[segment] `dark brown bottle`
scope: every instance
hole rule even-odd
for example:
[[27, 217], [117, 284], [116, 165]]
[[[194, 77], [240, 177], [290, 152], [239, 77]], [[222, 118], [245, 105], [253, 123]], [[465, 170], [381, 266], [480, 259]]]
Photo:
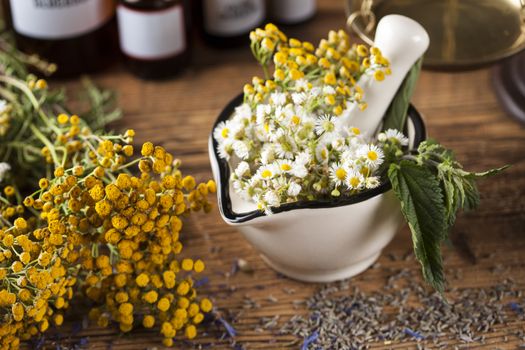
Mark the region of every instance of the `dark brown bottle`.
[[313, 18], [316, 12], [316, 0], [269, 0], [269, 15], [272, 21], [278, 24], [285, 25], [293, 25], [305, 22]]
[[73, 77], [85, 73], [93, 73], [105, 67], [114, 60], [118, 51], [115, 15], [115, 4], [113, 0], [4, 0], [4, 7], [9, 17], [8, 21], [15, 33], [16, 46], [22, 51], [32, 54], [36, 54], [55, 64], [59, 67], [53, 77]]
[[190, 41], [189, 36], [190, 28], [189, 21], [190, 15], [189, 2], [185, 0], [120, 0], [117, 11], [121, 52], [126, 56], [128, 66], [131, 72], [144, 79], [162, 79], [171, 77], [181, 71], [189, 63], [190, 51], [189, 47]]
[[200, 10], [202, 20], [201, 24], [206, 42], [214, 46], [221, 47], [233, 47], [243, 45], [249, 43], [249, 32], [262, 25], [266, 16], [266, 5], [264, 0], [199, 0]]

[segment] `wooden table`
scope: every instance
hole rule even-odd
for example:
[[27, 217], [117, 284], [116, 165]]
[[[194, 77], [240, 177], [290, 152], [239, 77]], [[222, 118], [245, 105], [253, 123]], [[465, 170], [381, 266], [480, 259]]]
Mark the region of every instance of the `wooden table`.
[[[445, 247], [445, 258], [450, 286], [459, 288], [492, 286], [511, 276], [521, 289], [525, 289], [525, 129], [503, 113], [494, 96], [489, 68], [475, 71], [455, 74], [424, 71], [421, 76], [413, 102], [424, 116], [429, 135], [456, 151], [457, 156], [467, 169], [479, 170], [509, 164], [514, 165], [502, 174], [479, 183], [483, 201], [477, 212], [461, 215], [451, 234], [456, 245]], [[195, 65], [174, 80], [159, 82], [139, 81], [121, 68], [93, 77], [98, 84], [117, 91], [124, 118], [115, 126], [137, 130], [137, 143], [149, 140], [164, 146], [183, 161], [183, 169], [203, 180], [211, 177], [207, 148], [208, 135], [214, 119], [229, 100], [241, 91], [243, 84], [253, 76], [262, 73], [247, 48], [230, 51], [217, 51], [199, 45], [195, 53]], [[185, 254], [204, 257], [210, 282], [202, 288], [201, 295], [211, 295], [223, 315], [234, 315], [242, 310], [245, 295], [259, 302], [262, 307], [242, 314], [233, 325], [238, 332], [236, 342], [248, 349], [300, 348], [301, 341], [294, 343], [295, 337], [278, 335], [269, 331], [260, 332], [254, 331], [262, 317], [280, 315], [281, 322], [298, 313], [306, 313], [305, 309], [294, 309], [292, 300], [308, 298], [320, 285], [297, 282], [280, 277], [263, 262], [258, 254], [236, 230], [223, 222], [216, 209], [210, 215], [195, 215], [187, 222], [185, 232]], [[121, 336], [113, 329], [87, 328], [78, 333], [67, 327], [62, 336], [71, 336], [74, 342], [87, 336], [89, 349], [134, 349], [163, 348], [156, 333], [138, 330], [127, 336]], [[385, 286], [389, 268], [414, 270], [419, 276], [419, 266], [413, 261], [393, 261], [387, 257], [387, 253], [403, 256], [412, 249], [408, 228], [404, 226], [379, 260], [380, 268], [368, 271], [350, 281], [365, 291]], [[317, 42], [329, 29], [343, 27], [345, 19], [341, 0], [322, 0], [315, 21], [286, 31], [291, 35]], [[470, 344], [473, 349], [514, 349], [525, 342], [513, 336], [504, 337], [513, 329], [525, 329], [525, 322], [521, 321], [487, 334], [486, 345]], [[255, 271], [251, 274], [243, 273], [229, 274], [236, 259], [245, 259]], [[389, 344], [371, 344], [375, 348], [415, 348], [415, 342]], [[213, 348], [230, 348], [230, 340], [216, 341], [214, 332], [200, 341], [203, 345], [212, 341], [222, 345]], [[294, 295], [286, 294], [285, 288], [295, 289]], [[78, 82], [71, 82], [70, 87], [77, 89]], [[470, 345], [457, 343], [461, 349]], [[452, 272], [462, 270], [461, 276]], [[189, 347], [181, 343], [179, 349]]]

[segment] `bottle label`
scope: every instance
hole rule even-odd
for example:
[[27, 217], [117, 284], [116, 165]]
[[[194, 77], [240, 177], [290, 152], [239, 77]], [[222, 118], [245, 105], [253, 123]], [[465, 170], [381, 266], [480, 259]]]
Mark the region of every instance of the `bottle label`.
[[114, 5], [113, 1], [107, 0], [10, 0], [11, 10], [14, 30], [20, 34], [30, 37], [40, 39], [66, 39], [82, 35], [90, 32], [100, 27], [108, 21], [114, 15]]
[[120, 4], [117, 9], [119, 28], [120, 43], [122, 51], [126, 54], [132, 57], [142, 59], [160, 59], [175, 55], [182, 52], [186, 49], [186, 39], [183, 8], [180, 4], [166, 9], [155, 11], [142, 11], [128, 8]]
[[204, 25], [207, 32], [213, 35], [226, 36], [233, 36], [243, 34], [257, 26], [263, 21], [265, 14], [265, 5], [263, 0], [204, 0]]

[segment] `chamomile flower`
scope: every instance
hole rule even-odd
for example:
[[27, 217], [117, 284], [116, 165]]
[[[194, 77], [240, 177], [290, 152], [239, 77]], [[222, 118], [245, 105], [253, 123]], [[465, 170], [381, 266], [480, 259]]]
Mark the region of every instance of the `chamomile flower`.
[[244, 160], [245, 159], [249, 158], [249, 148], [247, 144], [243, 141], [237, 140], [232, 143], [232, 147], [234, 152], [239, 158]]
[[307, 100], [308, 96], [306, 93], [302, 92], [298, 92], [296, 93], [292, 93], [291, 98], [292, 96], [292, 100], [295, 105], [301, 105]]
[[219, 154], [220, 157], [224, 159], [229, 160], [230, 158], [234, 153], [233, 147], [232, 146], [233, 142], [229, 140], [225, 140], [222, 142], [218, 144], [217, 150]]
[[334, 132], [336, 128], [335, 117], [326, 114], [321, 116], [316, 120], [315, 131], [317, 135], [322, 135], [328, 133], [332, 133]]
[[295, 182], [290, 182], [288, 186], [287, 194], [292, 197], [294, 197], [298, 196], [302, 189], [301, 185]]
[[364, 186], [364, 182], [365, 180], [362, 174], [357, 171], [353, 170], [350, 170], [347, 175], [345, 183], [347, 187], [351, 190], [359, 190], [363, 188]]
[[325, 86], [324, 86], [322, 91], [324, 95], [334, 95], [336, 91], [332, 86], [327, 85]]
[[234, 172], [237, 177], [240, 178], [244, 177], [245, 176], [249, 176], [250, 174], [250, 167], [248, 163], [244, 161], [241, 161], [237, 166]]
[[252, 111], [250, 106], [248, 104], [244, 103], [239, 106], [235, 108], [235, 111], [234, 115], [240, 119], [250, 119], [252, 115]]
[[288, 118], [287, 123], [288, 127], [289, 127], [292, 129], [296, 129], [300, 126], [303, 119], [300, 115], [297, 115], [295, 114]]
[[231, 126], [231, 122], [229, 121], [221, 121], [216, 127], [214, 131], [214, 137], [218, 142], [222, 142], [222, 141], [231, 139], [232, 137]]
[[330, 167], [330, 179], [332, 183], [336, 186], [339, 186], [345, 183], [349, 170], [345, 166], [340, 163], [336, 162], [338, 163], [333, 163]]
[[267, 119], [272, 112], [272, 108], [271, 105], [267, 104], [258, 104], [256, 108], [256, 120], [257, 124], [262, 125], [266, 124]]
[[358, 152], [359, 155], [364, 158], [365, 164], [371, 168], [375, 169], [381, 165], [383, 161], [384, 155], [383, 151], [376, 145], [372, 144], [368, 144], [361, 147]]
[[270, 96], [270, 102], [277, 106], [281, 106], [285, 104], [287, 99], [287, 94], [283, 93], [279, 93], [275, 92], [277, 93], [272, 93]]
[[259, 179], [266, 180], [270, 180], [274, 178], [279, 172], [278, 168], [274, 167], [276, 166], [272, 164], [270, 165], [264, 165], [259, 168], [256, 175]]
[[303, 164], [296, 162], [295, 161], [291, 172], [293, 176], [300, 178], [305, 178], [308, 174], [308, 170]]
[[264, 147], [260, 155], [260, 159], [263, 165], [264, 164], [268, 164], [274, 161], [276, 157], [275, 152], [275, 150], [273, 146], [268, 145], [267, 147]]
[[267, 191], [263, 196], [265, 202], [270, 206], [274, 207], [278, 207], [280, 204], [280, 199], [278, 193], [275, 191]]
[[295, 81], [295, 88], [299, 91], [303, 91], [308, 89], [309, 83], [306, 79], [302, 78]]
[[380, 181], [379, 177], [375, 176], [370, 176], [365, 179], [365, 187], [368, 189], [370, 189], [378, 187], [380, 185]]
[[275, 144], [275, 151], [276, 155], [280, 158], [293, 159], [295, 153], [297, 149], [297, 146], [293, 138], [292, 138], [287, 135], [283, 135], [283, 136], [279, 138], [279, 142]]
[[310, 153], [307, 149], [306, 151], [301, 152], [296, 155], [295, 162], [297, 164], [302, 165], [304, 166], [310, 162], [312, 158]]
[[395, 129], [389, 129], [384, 132], [386, 139], [387, 139], [391, 142], [396, 143], [402, 146], [407, 146], [409, 142], [409, 139], [404, 135], [402, 133]]
[[325, 164], [328, 163], [329, 157], [329, 151], [325, 143], [319, 143], [317, 146], [315, 151], [316, 159], [319, 163]]
[[280, 173], [291, 173], [294, 167], [294, 162], [288, 159], [280, 159], [275, 162], [276, 169], [277, 167]]

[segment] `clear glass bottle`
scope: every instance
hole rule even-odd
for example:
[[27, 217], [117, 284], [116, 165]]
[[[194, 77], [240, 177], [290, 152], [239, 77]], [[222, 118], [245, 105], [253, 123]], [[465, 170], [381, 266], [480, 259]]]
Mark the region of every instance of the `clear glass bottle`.
[[5, 12], [8, 16], [8, 22], [15, 34], [16, 45], [20, 50], [32, 54], [37, 54], [49, 61], [57, 64], [58, 68], [53, 77], [73, 77], [85, 73], [93, 73], [105, 67], [116, 58], [118, 50], [115, 17], [115, 4], [113, 0], [4, 0], [4, 6]]
[[200, 14], [205, 41], [213, 46], [222, 47], [232, 47], [249, 43], [249, 34], [251, 30], [262, 25], [266, 16], [266, 5], [264, 0], [199, 0]]
[[158, 79], [169, 78], [181, 71], [189, 63], [190, 51], [189, 46], [190, 42], [189, 33], [190, 29], [189, 20], [190, 16], [189, 4], [188, 0], [120, 0], [117, 10], [120, 44], [122, 53], [126, 56], [129, 69], [137, 76], [147, 79]]

